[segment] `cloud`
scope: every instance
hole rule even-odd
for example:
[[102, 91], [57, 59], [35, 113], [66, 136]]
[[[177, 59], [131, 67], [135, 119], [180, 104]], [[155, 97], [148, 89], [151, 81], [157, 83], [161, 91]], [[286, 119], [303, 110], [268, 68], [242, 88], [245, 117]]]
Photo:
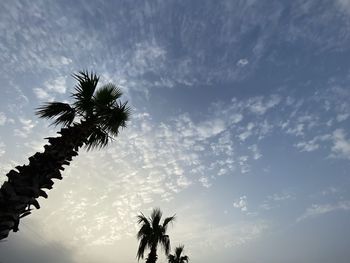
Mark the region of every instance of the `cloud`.
[[258, 160], [259, 159], [263, 156], [262, 155], [259, 150], [257, 144], [255, 144], [247, 147], [249, 148], [247, 149], [251, 150], [253, 157], [254, 160]]
[[225, 123], [223, 120], [219, 119], [215, 119], [207, 121], [198, 124], [197, 126], [196, 124], [198, 135], [201, 137], [199, 138], [206, 139], [212, 137], [224, 131], [226, 127], [225, 128]]
[[239, 209], [243, 212], [247, 212], [248, 209], [247, 208], [248, 203], [247, 202], [247, 197], [244, 195], [240, 197], [238, 201], [237, 199], [233, 204], [234, 207]]
[[330, 140], [332, 136], [329, 134], [325, 134], [323, 135], [318, 135], [316, 136], [312, 139], [308, 141], [302, 141], [295, 144], [293, 145], [296, 147], [302, 152], [311, 152], [316, 150], [320, 148], [323, 143]]
[[4, 125], [6, 122], [7, 118], [4, 112], [0, 112], [0, 126]]
[[182, 188], [186, 188], [192, 184], [192, 182], [187, 178], [183, 176], [180, 176], [177, 180], [177, 185], [181, 187]]
[[66, 77], [61, 76], [57, 78], [50, 81], [45, 82], [44, 87], [49, 91], [51, 91], [62, 94], [66, 93]]
[[339, 201], [338, 203], [334, 204], [313, 204], [311, 207], [307, 208], [305, 212], [299, 217], [295, 220], [298, 222], [311, 218], [313, 218], [322, 215], [332, 212], [339, 211], [349, 211], [350, 209], [350, 201]]
[[273, 194], [268, 196], [259, 207], [264, 210], [270, 210], [281, 206], [281, 203], [283, 203], [289, 200], [294, 200], [296, 199], [294, 194], [288, 191], [281, 191], [283, 192], [275, 193]]
[[343, 11], [348, 12], [350, 15], [350, 0], [336, 0], [336, 2], [338, 5], [340, 10]]
[[340, 122], [344, 121], [348, 119], [350, 115], [349, 113], [340, 113], [342, 114], [338, 114], [336, 117], [337, 121]]
[[270, 97], [266, 98], [259, 96], [261, 97], [255, 97], [248, 100], [248, 106], [247, 106], [250, 110], [252, 112], [256, 114], [261, 115], [265, 114], [268, 110], [278, 105], [281, 101], [281, 97], [277, 95], [271, 95]]
[[19, 137], [26, 138], [31, 134], [32, 130], [36, 125], [36, 122], [34, 122], [30, 119], [26, 119], [26, 118], [21, 117], [20, 116], [19, 121], [22, 126], [20, 128], [14, 129], [14, 135]]
[[336, 157], [341, 158], [350, 159], [350, 141], [346, 138], [346, 134], [344, 130], [342, 129], [338, 129], [334, 131], [332, 135], [333, 145], [331, 151], [332, 149], [332, 157]]
[[0, 157], [2, 157], [6, 152], [5, 148], [6, 148], [5, 144], [4, 143], [0, 141]]
[[40, 88], [35, 88], [33, 89], [34, 93], [39, 100], [53, 101], [54, 99], [54, 97], [48, 93], [48, 91], [44, 89]]
[[249, 122], [245, 128], [244, 132], [240, 133], [238, 136], [241, 141], [245, 141], [248, 138], [253, 134], [253, 129], [255, 126], [255, 124], [251, 122], [250, 123]]
[[209, 178], [207, 177], [201, 176], [203, 177], [200, 177], [198, 181], [206, 188], [209, 188], [213, 185], [209, 182]]
[[240, 59], [239, 61], [238, 59], [237, 66], [242, 67], [246, 67], [244, 66], [248, 65], [249, 62], [248, 59]]

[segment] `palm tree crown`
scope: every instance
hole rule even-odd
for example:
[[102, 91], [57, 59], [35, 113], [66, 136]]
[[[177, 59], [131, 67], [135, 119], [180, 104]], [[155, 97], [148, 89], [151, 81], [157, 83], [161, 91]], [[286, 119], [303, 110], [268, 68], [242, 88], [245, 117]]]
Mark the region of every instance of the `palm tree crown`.
[[184, 245], [181, 245], [175, 248], [175, 254], [173, 255], [168, 255], [168, 262], [171, 263], [188, 263], [189, 259], [189, 257], [185, 255], [185, 256], [180, 255], [182, 254], [184, 249]]
[[130, 110], [126, 102], [122, 103], [118, 100], [122, 94], [121, 90], [113, 84], [107, 84], [96, 90], [100, 78], [95, 74], [82, 71], [72, 76], [78, 81], [73, 94], [74, 102], [71, 104], [59, 102], [50, 102], [37, 109], [36, 113], [40, 118], [54, 119], [53, 124], [58, 125], [69, 126], [77, 119], [90, 124], [88, 136], [85, 145], [89, 151], [92, 148], [106, 146], [113, 137], [118, 135], [119, 128], [125, 128], [130, 115]]
[[114, 84], [107, 84], [98, 89], [97, 86], [99, 79], [95, 74], [86, 72], [80, 72], [72, 76], [78, 81], [72, 96], [75, 101], [71, 104], [59, 102], [50, 102], [37, 109], [36, 114], [40, 117], [49, 119], [53, 119], [53, 124], [58, 125], [63, 125], [63, 128], [57, 133], [61, 136], [45, 138], [49, 141], [44, 147], [44, 152], [38, 152], [29, 158], [29, 165], [16, 166], [5, 175], [9, 178], [1, 185], [0, 192], [0, 240], [6, 238], [10, 231], [18, 232], [20, 219], [30, 214], [33, 206], [39, 210], [40, 206], [37, 199], [41, 197], [47, 198], [46, 189], [51, 189], [54, 183], [53, 179], [62, 179], [61, 171], [63, 171], [65, 165], [69, 165], [74, 156], [78, 155], [79, 148], [84, 145], [89, 150], [93, 148], [101, 148], [107, 145], [113, 137], [117, 136], [120, 128], [125, 127], [130, 115], [130, 110], [127, 105], [127, 102], [123, 103], [119, 102], [122, 93]]
[[168, 235], [166, 234], [168, 225], [175, 220], [175, 215], [170, 217], [165, 218], [163, 222], [160, 223], [162, 215], [161, 209], [153, 209], [150, 217], [148, 218], [141, 213], [138, 217], [138, 224], [142, 226], [138, 232], [137, 237], [139, 241], [139, 246], [138, 250], [137, 255], [138, 260], [144, 257], [144, 253], [147, 247], [151, 250], [148, 257], [146, 263], [152, 263], [156, 262], [157, 258], [156, 250], [159, 243], [164, 250], [166, 255], [168, 255], [170, 250], [170, 240]]

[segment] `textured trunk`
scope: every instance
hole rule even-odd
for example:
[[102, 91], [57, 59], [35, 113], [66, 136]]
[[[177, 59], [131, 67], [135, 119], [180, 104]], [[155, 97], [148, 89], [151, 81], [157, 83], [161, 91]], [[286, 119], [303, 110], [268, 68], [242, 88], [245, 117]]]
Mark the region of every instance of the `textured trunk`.
[[44, 189], [51, 189], [54, 183], [52, 179], [62, 179], [61, 172], [64, 170], [63, 165], [69, 165], [73, 157], [78, 155], [78, 150], [85, 142], [90, 132], [92, 126], [85, 122], [81, 122], [80, 124], [76, 124], [67, 128], [63, 128], [57, 133], [62, 136], [47, 138], [49, 143], [44, 146], [45, 151], [42, 153], [37, 152], [29, 158], [29, 165], [17, 166], [16, 170], [12, 170], [7, 174], [8, 180], [1, 185], [0, 194], [0, 240], [6, 238], [11, 230], [15, 232], [19, 230], [18, 229], [20, 218], [30, 214], [33, 206], [38, 210], [40, 207], [37, 198], [40, 196], [47, 198], [48, 197]]
[[158, 257], [157, 256], [157, 250], [156, 246], [152, 246], [151, 250], [146, 261], [146, 263], [154, 263], [156, 262]]

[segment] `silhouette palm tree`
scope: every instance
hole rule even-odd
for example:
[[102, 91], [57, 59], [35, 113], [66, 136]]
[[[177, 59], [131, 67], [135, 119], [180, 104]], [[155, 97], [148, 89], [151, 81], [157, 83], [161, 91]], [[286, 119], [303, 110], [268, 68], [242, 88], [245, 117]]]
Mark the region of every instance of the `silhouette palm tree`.
[[185, 255], [185, 256], [180, 255], [182, 254], [184, 249], [184, 245], [181, 245], [175, 248], [175, 253], [173, 256], [172, 254], [168, 255], [168, 262], [171, 263], [188, 263], [189, 259], [189, 257]]
[[29, 165], [17, 166], [16, 170], [12, 170], [7, 174], [8, 180], [1, 185], [0, 194], [0, 240], [7, 237], [10, 231], [18, 231], [20, 218], [30, 214], [33, 206], [38, 209], [40, 208], [37, 198], [40, 196], [47, 198], [47, 193], [42, 189], [51, 189], [54, 183], [51, 179], [62, 179], [61, 172], [64, 170], [63, 165], [69, 165], [73, 157], [78, 155], [79, 148], [84, 145], [89, 150], [96, 148], [104, 148], [119, 132], [120, 128], [125, 127], [130, 115], [130, 110], [126, 102], [122, 103], [118, 100], [122, 95], [122, 91], [113, 84], [107, 84], [96, 90], [100, 78], [95, 74], [81, 71], [73, 76], [78, 82], [72, 95], [74, 101], [72, 104], [57, 102], [50, 102], [37, 109], [36, 113], [40, 118], [52, 119], [54, 125], [61, 125], [64, 127], [57, 133], [62, 136], [45, 138], [50, 142], [44, 146], [44, 153], [38, 152], [29, 158]]
[[166, 255], [168, 255], [170, 250], [170, 240], [168, 235], [166, 234], [167, 230], [168, 224], [173, 222], [175, 219], [175, 215], [167, 218], [160, 224], [162, 213], [160, 209], [157, 208], [152, 211], [150, 218], [148, 218], [141, 213], [141, 214], [137, 216], [138, 220], [138, 224], [142, 226], [141, 227], [137, 235], [137, 239], [139, 240], [139, 246], [137, 254], [138, 261], [140, 258], [144, 258], [144, 254], [147, 247], [151, 250], [145, 263], [155, 263], [158, 257], [157, 254], [157, 248], [159, 243], [164, 250]]

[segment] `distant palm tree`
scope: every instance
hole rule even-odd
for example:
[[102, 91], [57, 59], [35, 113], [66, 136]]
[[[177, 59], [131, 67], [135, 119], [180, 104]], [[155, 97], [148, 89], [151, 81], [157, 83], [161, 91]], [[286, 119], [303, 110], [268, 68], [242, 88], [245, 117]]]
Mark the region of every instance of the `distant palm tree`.
[[172, 223], [175, 219], [175, 215], [167, 218], [160, 225], [162, 214], [161, 210], [157, 208], [152, 211], [150, 218], [148, 218], [141, 213], [138, 217], [138, 223], [141, 227], [137, 235], [139, 242], [139, 246], [137, 254], [138, 261], [140, 258], [144, 258], [144, 253], [147, 247], [151, 250], [145, 263], [155, 263], [158, 257], [157, 254], [157, 248], [159, 243], [164, 250], [166, 255], [168, 255], [170, 250], [170, 240], [168, 235], [166, 234], [168, 225], [171, 221]]
[[185, 255], [186, 256], [181, 256], [181, 253], [182, 255], [184, 249], [184, 245], [181, 245], [175, 248], [175, 253], [173, 256], [172, 254], [168, 255], [168, 262], [171, 263], [188, 263], [189, 259], [189, 257]]
[[119, 129], [125, 127], [130, 115], [130, 110], [126, 102], [122, 103], [118, 100], [122, 94], [121, 90], [117, 88], [114, 84], [107, 84], [96, 90], [99, 78], [96, 74], [84, 72], [72, 75], [78, 82], [72, 95], [74, 102], [70, 104], [58, 102], [50, 102], [37, 109], [36, 113], [40, 118], [53, 119], [53, 124], [64, 126], [58, 133], [62, 136], [47, 138], [49, 143], [44, 146], [44, 152], [35, 154], [29, 158], [29, 165], [17, 166], [15, 170], [11, 170], [7, 175], [8, 181], [4, 182], [0, 190], [0, 240], [7, 237], [10, 231], [18, 231], [19, 222], [21, 218], [31, 213], [31, 205], [38, 209], [40, 208], [37, 198], [40, 196], [47, 198], [47, 194], [43, 189], [51, 189], [54, 183], [51, 179], [62, 179], [61, 172], [64, 170], [63, 165], [69, 165], [73, 157], [77, 155], [80, 147], [84, 145], [88, 150], [105, 147], [110, 142], [113, 137], [118, 135]]

